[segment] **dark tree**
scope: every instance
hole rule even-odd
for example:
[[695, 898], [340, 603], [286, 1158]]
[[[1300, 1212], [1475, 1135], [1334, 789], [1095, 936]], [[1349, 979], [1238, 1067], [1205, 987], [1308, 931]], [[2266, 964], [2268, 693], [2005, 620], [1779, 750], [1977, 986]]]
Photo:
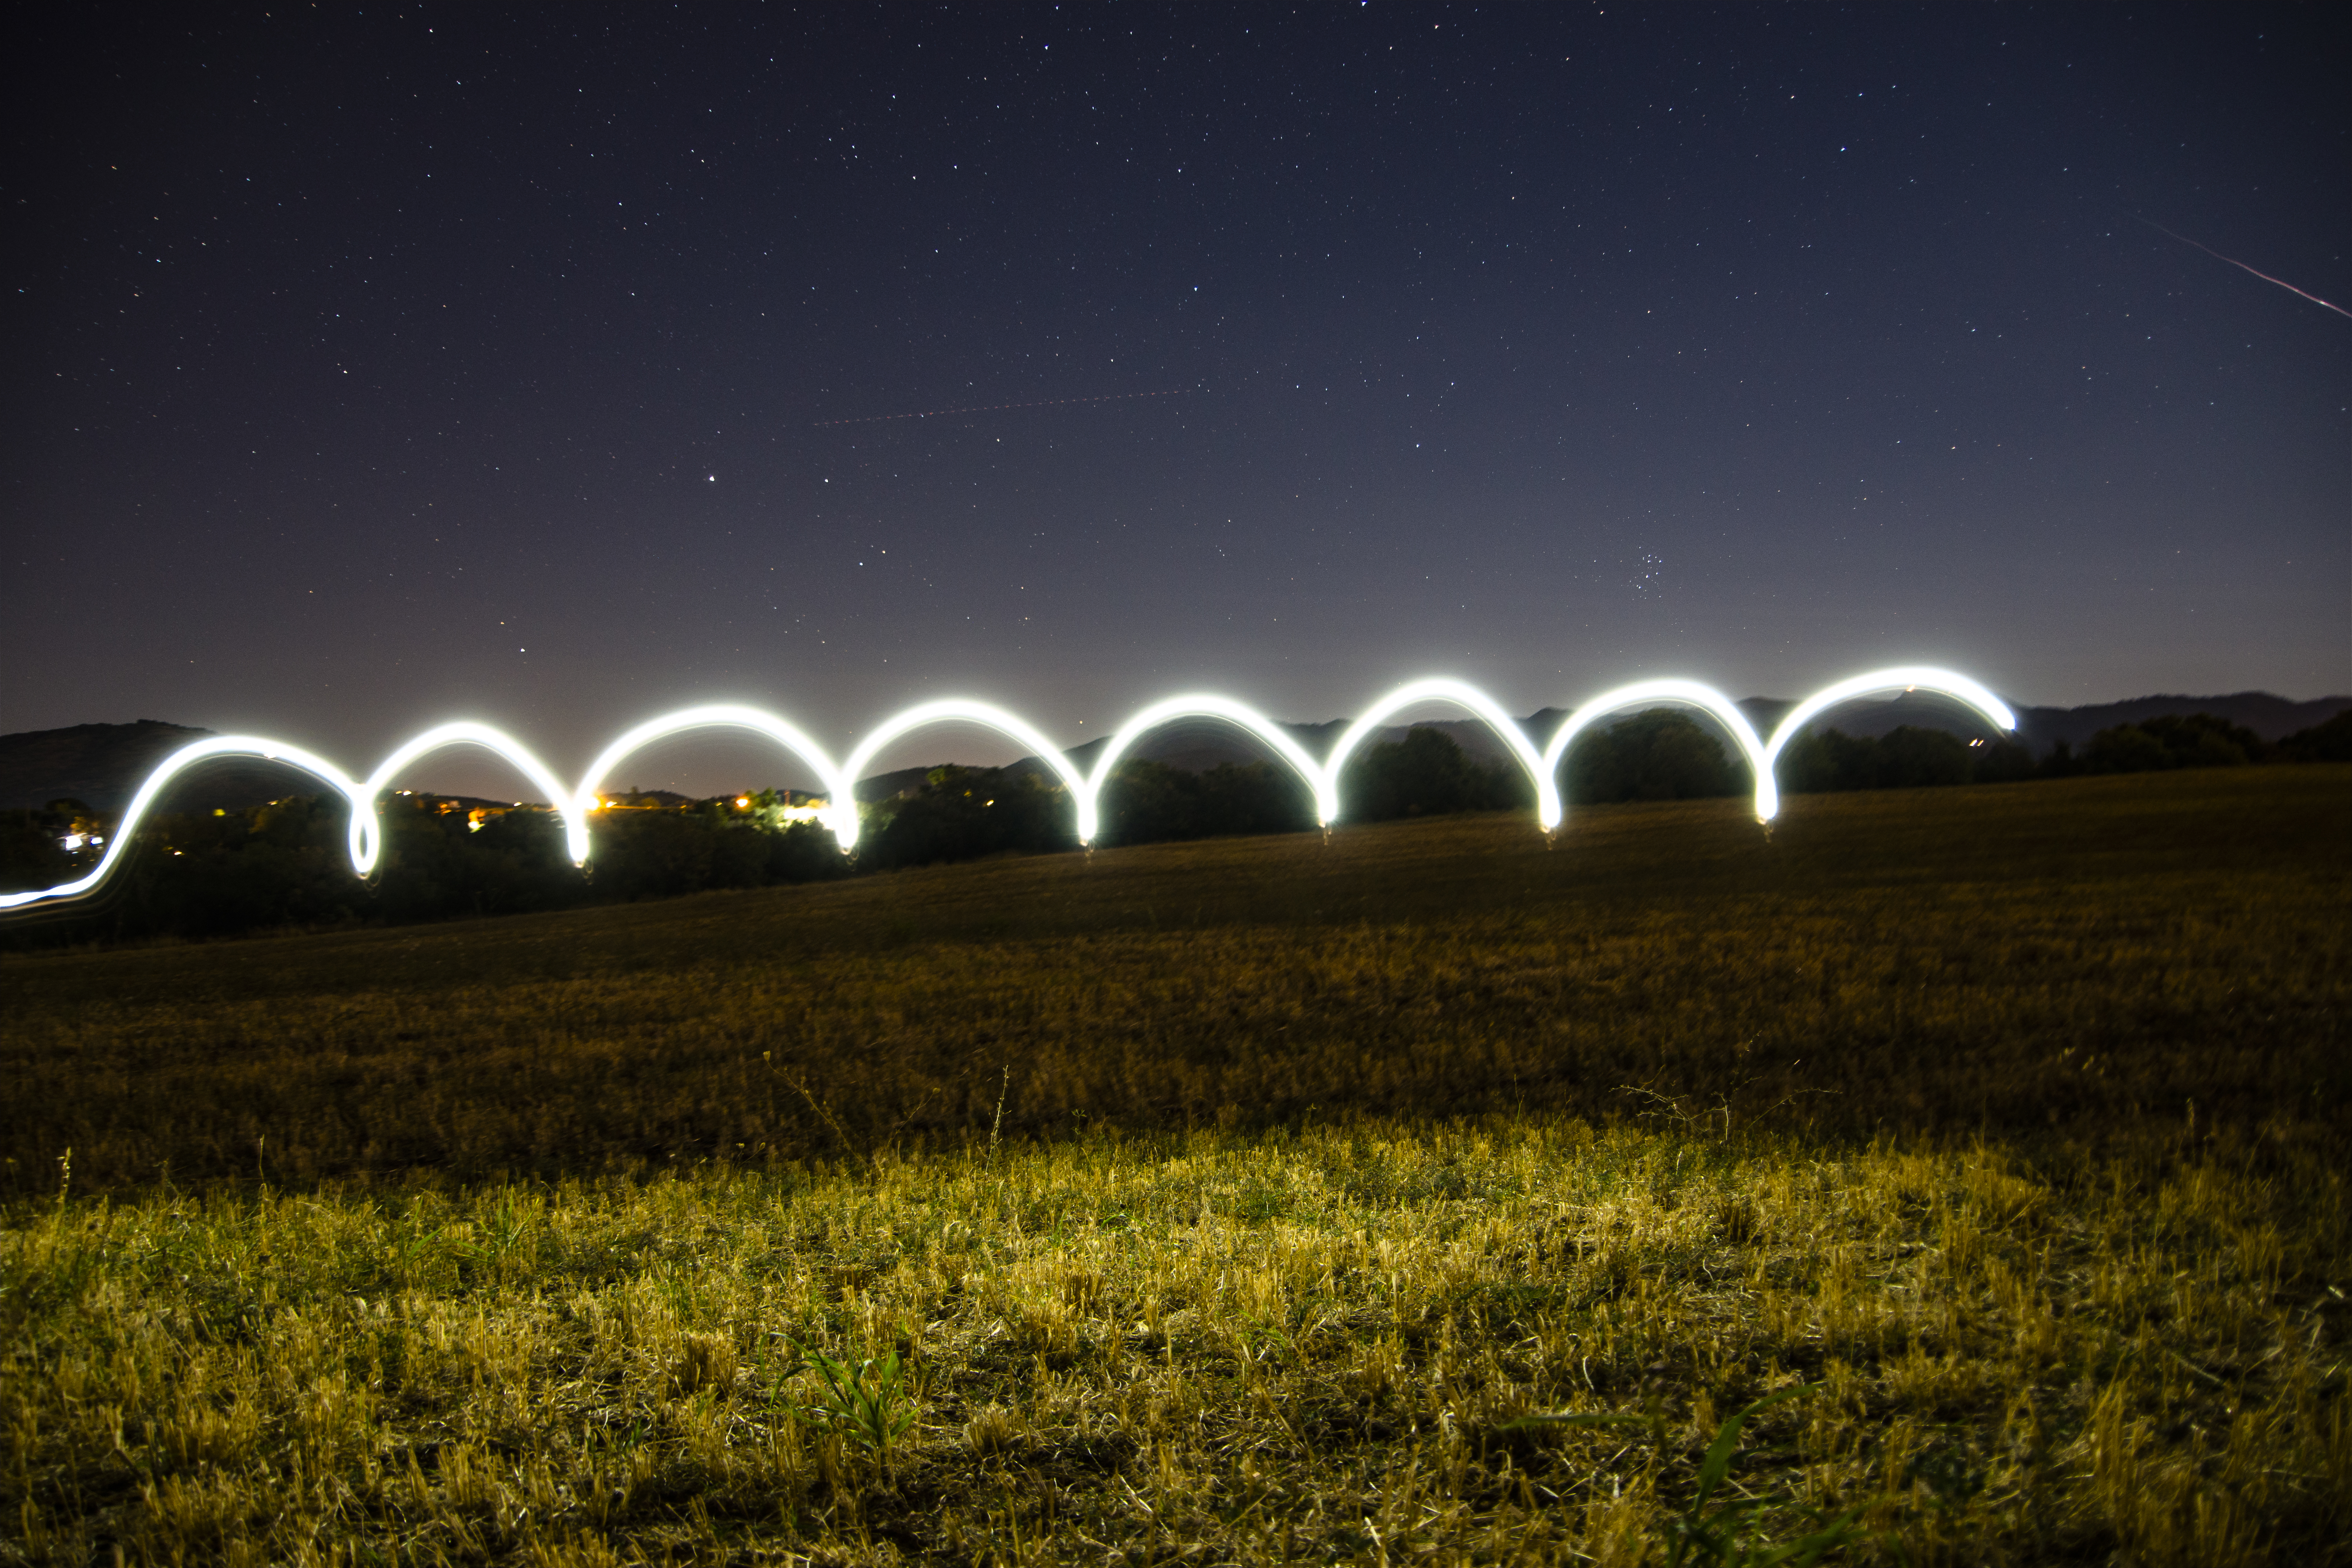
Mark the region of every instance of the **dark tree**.
[[2300, 762], [2352, 762], [2352, 709], [2347, 709], [2322, 723], [2288, 736], [2279, 744], [2278, 752], [2289, 760]]
[[1566, 789], [1570, 801], [1577, 804], [1704, 798], [1743, 794], [1753, 787], [1717, 737], [1679, 710], [1662, 708], [1644, 710], [1579, 737], [1570, 746], [1566, 760]]
[[874, 812], [874, 822], [862, 834], [856, 859], [864, 868], [883, 868], [964, 860], [1007, 852], [1042, 852], [1076, 847], [1074, 806], [1066, 793], [1033, 774], [1004, 769], [972, 769], [950, 766], [934, 770], [916, 793]]
[[68, 851], [64, 844], [78, 819], [79, 802], [58, 801], [41, 810], [0, 810], [0, 892], [34, 890], [53, 886], [81, 874], [97, 857]]
[[1836, 730], [1801, 733], [1782, 752], [1779, 772], [1780, 788], [1791, 794], [2012, 782], [2034, 776], [2039, 771], [2026, 748], [2007, 741], [1968, 741], [1946, 731], [1903, 726], [1880, 738], [1851, 737]]
[[1288, 770], [1264, 763], [1220, 765], [1204, 773], [1183, 772], [1152, 761], [1124, 763], [1113, 774], [1101, 795], [1102, 843], [1111, 845], [1302, 831], [1316, 826], [1310, 786]]
[[1943, 731], [1901, 726], [1878, 740], [1876, 788], [1901, 788], [1956, 785], [1969, 782], [1971, 748], [1960, 737]]
[[1511, 761], [1486, 766], [1474, 762], [1450, 736], [1434, 729], [1415, 727], [1401, 742], [1374, 743], [1349, 764], [1341, 776], [1341, 805], [1347, 818], [1362, 821], [1522, 806], [1532, 795], [1523, 772]]
[[2239, 766], [2267, 758], [2270, 749], [2252, 731], [2207, 712], [2184, 716], [2164, 715], [2102, 731], [2093, 737], [2086, 757], [2088, 771], [2103, 773], [2134, 772], [2188, 767]]

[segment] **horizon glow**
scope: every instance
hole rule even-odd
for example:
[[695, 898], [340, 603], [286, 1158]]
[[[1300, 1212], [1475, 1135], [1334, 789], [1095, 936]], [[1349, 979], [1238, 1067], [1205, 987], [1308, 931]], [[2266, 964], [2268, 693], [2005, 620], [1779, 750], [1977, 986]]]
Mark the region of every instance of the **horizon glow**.
[[1343, 816], [1339, 785], [1348, 760], [1395, 711], [1436, 700], [1465, 710], [1492, 729], [1536, 784], [1538, 824], [1549, 838], [1565, 818], [1556, 774], [1572, 740], [1606, 714], [1637, 704], [1674, 703], [1703, 709], [1727, 732], [1754, 777], [1756, 819], [1768, 824], [1778, 815], [1777, 758], [1803, 726], [1834, 705], [1874, 692], [1898, 689], [1936, 692], [1964, 703], [2003, 732], [2015, 730], [2015, 714], [1997, 696], [1969, 677], [1938, 668], [1903, 666], [1842, 679], [1796, 704], [1766, 743], [1727, 695], [1695, 680], [1657, 679], [1612, 689], [1574, 710], [1540, 752], [1498, 702], [1471, 684], [1443, 676], [1409, 682], [1383, 695], [1345, 731], [1320, 764], [1282, 726], [1248, 704], [1211, 692], [1166, 698], [1139, 711], [1110, 738], [1090, 777], [1024, 718], [998, 705], [955, 698], [926, 702], [900, 711], [873, 730], [838, 766], [820, 744], [788, 720], [738, 703], [698, 705], [658, 717], [629, 729], [597, 755], [576, 787], [569, 788], [528, 748], [495, 727], [465, 720], [436, 726], [402, 743], [362, 783], [312, 752], [264, 737], [219, 735], [174, 752], [148, 774], [111, 835], [99, 866], [81, 878], [44, 889], [0, 895], [0, 910], [81, 898], [100, 886], [130, 850], [136, 828], [169, 781], [191, 765], [220, 756], [247, 756], [288, 763], [319, 777], [352, 805], [348, 848], [355, 876], [367, 877], [378, 865], [383, 838], [379, 802], [397, 773], [425, 754], [452, 746], [478, 746], [502, 757], [545, 795], [564, 826], [567, 850], [577, 866], [592, 858], [589, 816], [599, 808], [598, 786], [625, 758], [647, 744], [697, 729], [738, 727], [764, 735], [813, 768], [828, 788], [828, 805], [818, 816], [845, 854], [854, 852], [861, 830], [854, 788], [859, 773], [888, 743], [929, 724], [961, 722], [989, 727], [1025, 745], [1062, 780], [1076, 803], [1076, 837], [1088, 847], [1099, 830], [1099, 797], [1119, 761], [1145, 732], [1180, 718], [1213, 718], [1236, 725], [1262, 741], [1310, 787], [1319, 825], [1328, 829]]

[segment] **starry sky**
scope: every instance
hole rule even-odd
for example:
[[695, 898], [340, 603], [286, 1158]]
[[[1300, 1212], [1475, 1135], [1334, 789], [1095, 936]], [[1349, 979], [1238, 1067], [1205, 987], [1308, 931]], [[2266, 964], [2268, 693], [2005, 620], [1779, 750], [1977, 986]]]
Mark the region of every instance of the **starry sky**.
[[[1656, 674], [1785, 697], [1880, 662], [1947, 662], [2034, 704], [2264, 689], [2300, 699], [2352, 689], [2352, 321], [2197, 247], [2352, 307], [2352, 15], [2334, 7], [1638, 6], [1056, 6], [81, 8], [14, 61], [5, 201], [7, 603], [0, 731], [149, 717], [309, 743], [359, 772], [414, 729], [457, 716], [505, 724], [567, 774], [626, 724], [688, 701], [744, 700], [786, 713], [837, 749], [902, 704], [952, 694], [1003, 700], [1072, 743], [1161, 695], [1205, 686], [1302, 721], [1349, 714], [1396, 679], [1449, 672], [1524, 712]], [[643, 782], [715, 789], [793, 771], [717, 739], [649, 758]], [[885, 760], [1006, 760], [987, 736], [931, 732]], [[478, 788], [492, 774], [454, 757], [415, 782]]]

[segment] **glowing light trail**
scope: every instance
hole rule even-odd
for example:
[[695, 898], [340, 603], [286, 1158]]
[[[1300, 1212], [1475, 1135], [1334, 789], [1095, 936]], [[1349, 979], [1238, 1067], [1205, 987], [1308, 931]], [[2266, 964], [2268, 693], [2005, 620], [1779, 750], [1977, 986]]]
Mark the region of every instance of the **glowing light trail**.
[[1336, 787], [1325, 772], [1286, 731], [1262, 713], [1242, 702], [1214, 694], [1194, 693], [1167, 699], [1142, 710], [1116, 733], [1097, 761], [1095, 774], [1086, 792], [1078, 797], [1077, 837], [1089, 844], [1098, 832], [1098, 797], [1122, 755], [1148, 731], [1181, 718], [1211, 716], [1236, 724], [1265, 742], [1311, 787], [1314, 793], [1318, 823], [1328, 824], [1339, 816]]
[[[1779, 812], [1777, 786], [1766, 751], [1746, 717], [1726, 694], [1699, 683], [1677, 679], [1663, 679], [1631, 684], [1602, 694], [1572, 712], [1545, 749], [1541, 764], [1545, 776], [1553, 777], [1573, 738], [1605, 715], [1639, 704], [1674, 703], [1700, 708], [1715, 718], [1737, 744], [1755, 780], [1755, 809], [1759, 821], [1770, 821]], [[1545, 824], [1548, 832], [1558, 826], [1558, 818]]]
[[2224, 255], [2143, 217], [2143, 222], [2181, 243], [2189, 245], [2262, 279], [2286, 289], [2311, 302], [2341, 315], [2352, 318], [2352, 312], [2282, 279], [2262, 272], [2247, 264]]
[[835, 816], [833, 826], [837, 843], [845, 850], [854, 848], [859, 832], [852, 790], [856, 778], [886, 744], [918, 728], [935, 723], [967, 722], [991, 727], [1020, 742], [1057, 773], [1080, 804], [1081, 820], [1092, 804], [1094, 787], [1039, 731], [1011, 711], [988, 703], [951, 699], [926, 703], [900, 713], [878, 727], [851, 755], [841, 772], [834, 798]]
[[170, 755], [149, 774], [127, 808], [98, 866], [84, 877], [44, 889], [0, 894], [0, 910], [44, 900], [64, 900], [81, 897], [100, 885], [132, 847], [132, 832], [171, 780], [192, 765], [218, 757], [241, 756], [287, 763], [321, 778], [351, 803], [354, 826], [351, 845], [355, 872], [363, 876], [373, 868], [381, 839], [372, 829], [363, 836], [357, 826], [363, 820], [373, 823], [365, 789], [332, 763], [308, 752], [264, 738], [231, 735], [197, 742]]
[[[577, 831], [569, 847], [576, 864], [589, 858], [585, 816], [599, 807], [598, 789], [622, 761], [645, 746], [691, 730], [715, 727], [749, 729], [770, 738], [807, 762], [816, 771], [833, 804], [849, 798], [838, 789], [839, 774], [824, 750], [798, 728], [772, 714], [745, 706], [721, 704], [688, 709], [642, 723], [615, 740], [589, 767], [577, 791], [555, 798], [570, 802], [566, 830]], [[838, 832], [831, 804], [822, 820]], [[852, 844], [855, 838], [855, 810], [848, 814]]]
[[1382, 697], [1342, 735], [1325, 767], [1325, 782], [1335, 809], [1324, 821], [1336, 820], [1337, 788], [1340, 772], [1349, 753], [1371, 735], [1388, 716], [1408, 706], [1432, 701], [1445, 701], [1467, 708], [1496, 732], [1531, 776], [1537, 789], [1539, 823], [1548, 834], [1558, 826], [1563, 814], [1553, 774], [1517, 725], [1489, 696], [1466, 683], [1445, 678], [1435, 678], [1410, 683]]
[[378, 803], [383, 793], [404, 768], [420, 757], [451, 746], [472, 745], [487, 749], [511, 763], [551, 802], [567, 825], [567, 847], [576, 864], [586, 860], [589, 846], [585, 824], [565, 806], [570, 796], [557, 776], [523, 745], [496, 729], [471, 721], [458, 721], [438, 726], [405, 742], [383, 761], [367, 781], [364, 805], [355, 796], [351, 829], [352, 855], [355, 869], [364, 876], [374, 868], [381, 837]]
[[[1958, 673], [1932, 667], [1896, 667], [1847, 679], [1810, 696], [1786, 714], [1763, 750], [1762, 779], [1769, 779], [1781, 752], [1807, 723], [1832, 706], [1876, 691], [1898, 689], [1932, 691], [1957, 699], [1970, 707], [2002, 731], [2015, 730], [2015, 714], [1995, 694], [1971, 679]], [[1765, 816], [1760, 806], [1762, 784], [1759, 780], [1759, 816]]]
[[1780, 754], [1804, 725], [1835, 704], [1880, 690], [1930, 690], [1957, 699], [2004, 731], [2015, 729], [2015, 714], [1990, 691], [1967, 676], [1931, 667], [1896, 667], [1853, 677], [1812, 694], [1790, 711], [1766, 743], [1725, 694], [1696, 681], [1659, 679], [1614, 689], [1576, 709], [1540, 752], [1493, 698], [1465, 682], [1440, 677], [1409, 683], [1381, 697], [1343, 735], [1320, 764], [1284, 728], [1248, 704], [1213, 693], [1182, 694], [1146, 707], [1116, 732], [1088, 777], [1027, 720], [995, 704], [955, 699], [923, 703], [897, 714], [875, 730], [838, 765], [813, 738], [783, 718], [746, 705], [704, 705], [663, 715], [627, 731], [598, 755], [576, 787], [568, 787], [527, 748], [498, 729], [467, 721], [440, 725], [403, 743], [362, 783], [309, 752], [262, 737], [226, 736], [199, 741], [173, 753], [148, 775], [121, 817], [99, 865], [84, 877], [48, 889], [0, 895], [0, 910], [82, 896], [100, 886], [130, 851], [135, 830], [167, 784], [188, 767], [216, 757], [245, 756], [286, 763], [320, 778], [351, 804], [349, 850], [354, 872], [366, 877], [378, 864], [384, 837], [378, 804], [398, 773], [429, 753], [456, 745], [479, 746], [503, 758], [548, 798], [563, 823], [568, 851], [578, 865], [591, 858], [590, 817], [599, 807], [598, 788], [624, 760], [648, 744], [690, 731], [716, 727], [751, 730], [803, 759], [824, 782], [829, 802], [819, 816], [846, 853], [860, 836], [855, 783], [883, 748], [917, 729], [938, 723], [972, 723], [993, 729], [1025, 746], [1058, 776], [1075, 800], [1078, 840], [1090, 844], [1099, 832], [1099, 800], [1119, 762], [1145, 732], [1178, 719], [1204, 716], [1234, 723], [1262, 741], [1311, 787], [1318, 821], [1328, 826], [1341, 817], [1340, 781], [1349, 757], [1394, 714], [1412, 706], [1442, 701], [1465, 709], [1492, 728], [1536, 785], [1538, 824], [1548, 835], [1559, 829], [1564, 815], [1556, 775], [1571, 741], [1603, 717], [1630, 707], [1671, 702], [1703, 709], [1729, 734], [1754, 774], [1756, 817], [1769, 823], [1780, 811], [1775, 769]]

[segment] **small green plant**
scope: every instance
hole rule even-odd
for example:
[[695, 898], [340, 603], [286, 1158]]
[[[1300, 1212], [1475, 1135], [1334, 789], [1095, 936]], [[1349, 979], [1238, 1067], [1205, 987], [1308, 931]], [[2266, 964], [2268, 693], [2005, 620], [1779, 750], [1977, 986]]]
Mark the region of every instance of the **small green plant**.
[[[1799, 1538], [1776, 1544], [1760, 1538], [1766, 1511], [1789, 1500], [1744, 1493], [1717, 1501], [1738, 1452], [1740, 1432], [1747, 1420], [1775, 1405], [1818, 1392], [1821, 1384], [1783, 1388], [1737, 1411], [1720, 1424], [1700, 1465], [1696, 1492], [1683, 1513], [1668, 1521], [1665, 1568], [1704, 1564], [1718, 1568], [1805, 1568], [1860, 1535], [1859, 1506]], [[1504, 1431], [1549, 1426], [1647, 1426], [1654, 1446], [1664, 1447], [1664, 1421], [1654, 1403], [1647, 1413], [1565, 1413], [1531, 1415], [1506, 1424]]]
[[841, 1434], [877, 1458], [887, 1458], [890, 1447], [912, 1424], [916, 1416], [915, 1401], [895, 1347], [880, 1358], [866, 1358], [854, 1366], [786, 1339], [801, 1363], [781, 1374], [785, 1380], [803, 1372], [814, 1372], [821, 1386], [814, 1401], [797, 1408], [815, 1426]]

